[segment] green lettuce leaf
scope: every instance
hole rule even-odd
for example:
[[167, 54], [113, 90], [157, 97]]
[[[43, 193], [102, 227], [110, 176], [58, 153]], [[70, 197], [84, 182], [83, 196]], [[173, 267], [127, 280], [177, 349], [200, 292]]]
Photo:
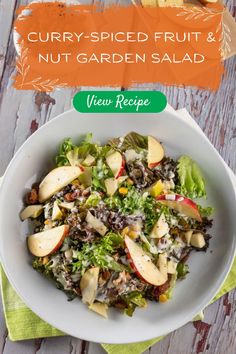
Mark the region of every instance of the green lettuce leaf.
[[97, 156], [98, 147], [97, 144], [92, 143], [92, 134], [90, 133], [86, 135], [84, 139], [81, 143], [77, 148], [78, 158], [83, 159], [85, 159], [88, 154], [90, 154], [95, 157]]
[[139, 134], [135, 132], [131, 132], [125, 136], [122, 142], [121, 138], [115, 138], [110, 140], [109, 143], [113, 148], [117, 148], [122, 151], [124, 151], [128, 149], [133, 149], [137, 151], [138, 151], [149, 148], [148, 147], [148, 141], [147, 137]]
[[172, 275], [171, 278], [170, 282], [170, 286], [166, 293], [166, 294], [169, 300], [170, 299], [173, 297], [173, 292], [176, 285], [177, 277], [177, 273], [176, 273]]
[[103, 241], [103, 242], [107, 242], [111, 244], [114, 249], [116, 249], [120, 247], [123, 247], [124, 243], [124, 238], [118, 233], [112, 232], [114, 231], [110, 231], [104, 236]]
[[92, 186], [93, 190], [106, 192], [105, 184], [104, 182], [106, 178], [113, 177], [113, 175], [110, 169], [106, 163], [105, 163], [103, 158], [99, 158], [97, 161], [97, 165], [92, 167]]
[[99, 150], [99, 148], [96, 144], [92, 143], [92, 134], [90, 133], [85, 136], [85, 137], [81, 142], [80, 144], [76, 145], [74, 145], [71, 139], [67, 139], [60, 145], [58, 154], [56, 157], [56, 165], [59, 166], [70, 165], [70, 164], [74, 165], [75, 164], [77, 160], [85, 159], [88, 154], [92, 154], [95, 158], [98, 154]]
[[147, 303], [141, 292], [136, 291], [134, 291], [122, 297], [123, 301], [125, 302], [127, 307], [125, 308], [124, 313], [129, 316], [131, 317], [133, 315], [133, 311], [134, 313], [136, 307], [146, 307], [147, 305]]
[[197, 164], [190, 157], [186, 156], [181, 156], [179, 160], [178, 161], [177, 170], [179, 178], [180, 184], [181, 185], [177, 185], [177, 192], [186, 196], [190, 198], [197, 198], [206, 197], [205, 182], [201, 171]]
[[101, 199], [100, 195], [96, 192], [94, 193], [92, 193], [86, 201], [85, 206], [89, 208], [92, 207], [96, 207], [99, 203], [101, 200]]
[[70, 138], [68, 138], [60, 145], [58, 154], [56, 157], [56, 164], [59, 168], [59, 166], [69, 165], [69, 161], [67, 157], [67, 154], [68, 152], [73, 150], [76, 146], [75, 146]]
[[208, 217], [212, 216], [212, 215], [214, 212], [214, 208], [212, 207], [204, 207], [198, 204], [198, 208], [200, 213], [202, 217]]
[[186, 276], [189, 272], [189, 268], [187, 264], [182, 262], [179, 262], [177, 266], [177, 277], [178, 279], [182, 279], [186, 277]]
[[96, 266], [102, 269], [110, 269], [118, 272], [123, 270], [124, 268], [122, 265], [115, 261], [112, 256], [116, 251], [117, 245], [115, 245], [113, 241], [109, 235], [102, 238], [100, 242], [89, 244], [91, 243], [84, 243], [80, 250], [77, 253], [76, 259], [73, 260], [72, 265], [72, 271], [74, 272], [80, 270], [82, 275], [86, 270], [86, 269], [92, 266]]

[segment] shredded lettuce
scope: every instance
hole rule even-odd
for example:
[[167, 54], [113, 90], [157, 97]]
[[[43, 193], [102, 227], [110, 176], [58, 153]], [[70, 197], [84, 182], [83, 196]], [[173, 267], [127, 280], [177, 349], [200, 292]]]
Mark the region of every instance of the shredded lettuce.
[[96, 192], [95, 192], [93, 193], [92, 193], [86, 201], [85, 204], [85, 206], [89, 208], [92, 207], [96, 207], [99, 203], [101, 200], [101, 199], [100, 195]]
[[92, 142], [92, 134], [90, 133], [88, 134], [87, 134], [82, 142], [77, 148], [78, 157], [81, 159], [86, 158], [87, 155], [90, 154], [95, 157], [97, 156], [97, 145], [93, 143]]
[[178, 279], [182, 279], [186, 277], [186, 276], [189, 272], [189, 268], [187, 264], [182, 262], [179, 262], [177, 266], [177, 277]]
[[118, 209], [124, 214], [133, 214], [137, 211], [141, 210], [143, 202], [142, 195], [137, 191], [135, 187], [131, 186], [130, 186], [128, 190], [128, 193], [124, 197], [118, 194], [114, 196], [105, 198], [104, 201], [107, 206], [112, 209]]
[[84, 159], [89, 154], [93, 155], [95, 157], [97, 156], [99, 152], [102, 148], [98, 148], [97, 144], [92, 143], [92, 135], [93, 134], [89, 133], [84, 138], [78, 145], [75, 145], [70, 138], [65, 140], [61, 145], [60, 145], [58, 154], [56, 157], [56, 165], [59, 166], [70, 165], [71, 158], [74, 161]]
[[132, 317], [133, 314], [137, 306], [138, 307], [146, 307], [147, 305], [147, 303], [144, 297], [143, 298], [143, 294], [137, 291], [134, 291], [122, 297], [122, 299], [126, 304], [127, 307], [125, 308], [124, 313], [129, 316]]
[[103, 237], [104, 242], [109, 242], [115, 250], [116, 249], [120, 247], [123, 247], [124, 243], [124, 238], [118, 233], [116, 233], [112, 231], [110, 231]]
[[166, 293], [166, 294], [169, 300], [170, 299], [173, 297], [173, 292], [176, 285], [177, 277], [177, 273], [176, 273], [172, 275], [171, 278], [170, 282], [170, 286]]
[[133, 186], [127, 186], [128, 190], [127, 196], [123, 197], [121, 195], [117, 194], [111, 197], [104, 198], [104, 203], [111, 209], [120, 209], [121, 213], [126, 215], [139, 214], [144, 214], [145, 218], [145, 234], [149, 234], [152, 228], [159, 217], [160, 213], [156, 211], [157, 207], [157, 202], [153, 197], [142, 194]]
[[214, 208], [212, 207], [204, 207], [198, 204], [198, 209], [202, 217], [208, 217], [212, 216], [212, 215], [214, 212]]
[[76, 259], [74, 259], [72, 264], [73, 268], [73, 272], [80, 270], [82, 275], [86, 270], [86, 269], [92, 266], [96, 266], [105, 269], [110, 269], [118, 272], [123, 270], [123, 266], [114, 260], [115, 259], [111, 256], [115, 253], [118, 246], [118, 240], [120, 239], [119, 235], [115, 235], [112, 231], [102, 238], [100, 242], [94, 243], [84, 243], [80, 251], [78, 251]]
[[67, 155], [68, 152], [73, 150], [75, 147], [75, 146], [70, 138], [68, 139], [67, 139], [60, 145], [58, 154], [56, 157], [56, 164], [59, 168], [59, 166], [69, 165], [69, 161], [66, 155]]
[[206, 197], [205, 182], [201, 171], [197, 164], [189, 157], [184, 155], [179, 158], [177, 168], [178, 175], [179, 177], [180, 185], [177, 185], [177, 192], [186, 196], [190, 198], [197, 198]]
[[106, 178], [113, 177], [113, 175], [111, 171], [107, 165], [102, 158], [99, 158], [96, 166], [92, 167], [92, 189], [98, 191], [102, 191], [106, 192], [105, 184], [104, 181]]

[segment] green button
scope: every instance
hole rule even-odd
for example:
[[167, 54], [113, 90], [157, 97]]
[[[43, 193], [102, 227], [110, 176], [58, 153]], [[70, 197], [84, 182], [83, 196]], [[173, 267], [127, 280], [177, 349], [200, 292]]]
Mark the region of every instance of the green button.
[[82, 113], [146, 113], [144, 112], [153, 113], [158, 113], [162, 111], [166, 108], [167, 102], [166, 96], [162, 92], [158, 91], [83, 91], [76, 94], [73, 100], [73, 105], [76, 110]]

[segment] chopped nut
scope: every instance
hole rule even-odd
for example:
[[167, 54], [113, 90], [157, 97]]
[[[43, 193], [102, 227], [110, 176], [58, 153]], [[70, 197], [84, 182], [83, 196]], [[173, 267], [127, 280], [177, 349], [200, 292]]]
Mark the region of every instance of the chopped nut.
[[123, 302], [118, 302], [114, 304], [114, 307], [118, 308], [116, 309], [121, 309], [122, 310], [126, 308], [126, 304]]
[[111, 274], [110, 271], [105, 271], [102, 273], [102, 277], [104, 280], [108, 280], [109, 279]]
[[68, 193], [64, 195], [64, 199], [68, 202], [73, 202], [77, 197], [77, 193], [73, 193], [75, 192], [71, 193]]
[[33, 189], [26, 195], [26, 204], [31, 205], [38, 203], [38, 193], [36, 189], [35, 188], [31, 188]]
[[32, 189], [35, 189], [38, 193], [40, 184], [41, 183], [37, 182], [32, 185]]

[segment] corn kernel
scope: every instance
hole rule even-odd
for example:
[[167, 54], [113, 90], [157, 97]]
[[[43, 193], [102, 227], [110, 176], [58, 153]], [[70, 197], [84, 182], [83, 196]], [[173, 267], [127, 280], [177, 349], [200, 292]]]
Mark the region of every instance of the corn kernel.
[[133, 239], [136, 239], [138, 235], [138, 233], [136, 231], [132, 230], [131, 231], [130, 230], [128, 234], [129, 236], [130, 237]]
[[119, 193], [123, 195], [126, 195], [128, 192], [128, 188], [124, 187], [120, 187], [122, 188], [119, 188]]
[[45, 257], [43, 257], [42, 264], [45, 265], [48, 263], [49, 259], [47, 256]]
[[127, 226], [122, 230], [121, 235], [124, 236], [128, 235], [129, 231], [129, 227]]
[[44, 224], [47, 225], [51, 224], [51, 220], [47, 219], [48, 220], [45, 220]]
[[162, 293], [159, 297], [159, 301], [163, 303], [168, 301], [168, 299], [167, 295], [163, 294]]
[[127, 182], [129, 185], [133, 185], [134, 183], [132, 179], [130, 177], [129, 179], [128, 177]]

